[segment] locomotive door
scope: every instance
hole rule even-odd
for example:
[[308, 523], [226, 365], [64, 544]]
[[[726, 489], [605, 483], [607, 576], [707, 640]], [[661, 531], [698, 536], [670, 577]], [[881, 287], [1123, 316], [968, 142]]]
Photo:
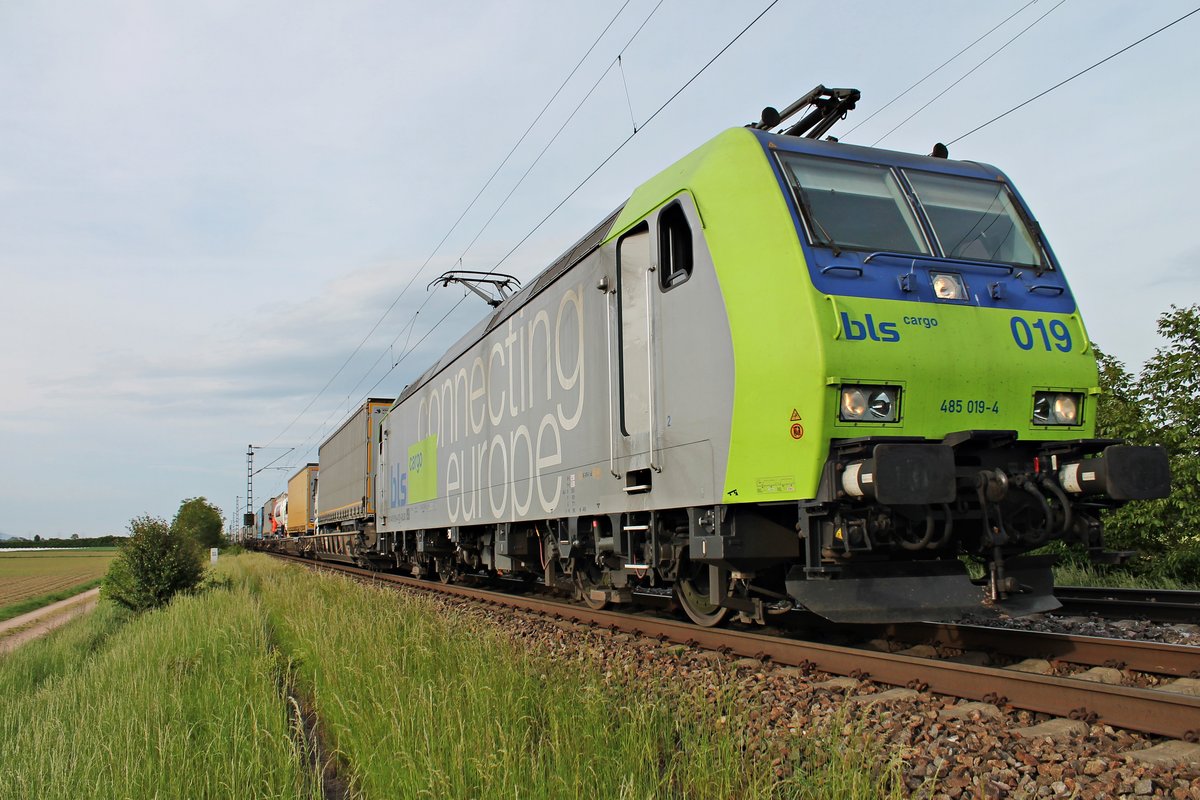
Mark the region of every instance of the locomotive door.
[[648, 225], [644, 224], [620, 239], [617, 250], [617, 346], [618, 362], [616, 368], [618, 409], [617, 424], [612, 432], [616, 461], [614, 472], [623, 473], [650, 468], [660, 469], [654, 451], [653, 337], [651, 280], [653, 275], [651, 240]]

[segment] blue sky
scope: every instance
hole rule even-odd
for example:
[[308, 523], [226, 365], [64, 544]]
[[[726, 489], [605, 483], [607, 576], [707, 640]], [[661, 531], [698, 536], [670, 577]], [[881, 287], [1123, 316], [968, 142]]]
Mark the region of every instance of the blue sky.
[[[299, 462], [366, 392], [393, 395], [482, 314], [482, 303], [464, 302], [400, 367], [384, 375], [409, 326], [418, 341], [461, 294], [441, 289], [413, 322], [430, 279], [454, 266], [489, 270], [621, 141], [643, 122], [768, 3], [640, 0], [580, 3], [166, 2], [0, 4], [0, 375], [0, 532], [15, 535], [119, 532], [137, 513], [172, 515], [182, 498], [205, 495], [229, 512], [245, 488], [245, 445], [272, 442], [298, 448], [280, 463]], [[1191, 10], [1189, 3], [1037, 2], [818, 3], [781, 0], [506, 261], [502, 268], [528, 279], [625, 198], [636, 184], [724, 128], [752, 121], [764, 105], [783, 106], [817, 83], [862, 89], [860, 108], [831, 132], [859, 145], [874, 142], [1035, 20], [1044, 18], [879, 144], [923, 154]], [[1066, 270], [1095, 341], [1136, 368], [1157, 346], [1154, 318], [1171, 305], [1200, 301], [1200, 247], [1188, 234], [1197, 206], [1200, 53], [1200, 14], [951, 147], [951, 156], [991, 162], [1008, 172], [1033, 208]], [[580, 57], [619, 10], [615, 23], [522, 146], [439, 250], [434, 249]], [[428, 258], [430, 262], [344, 371], [289, 431], [283, 431], [360, 342]], [[848, 130], [1014, 11], [1015, 17], [926, 82], [848, 135]], [[502, 200], [594, 83], [597, 88], [503, 207]], [[255, 481], [258, 499], [280, 490], [288, 472], [270, 470]], [[622, 57], [622, 73], [609, 65], [648, 16]]]

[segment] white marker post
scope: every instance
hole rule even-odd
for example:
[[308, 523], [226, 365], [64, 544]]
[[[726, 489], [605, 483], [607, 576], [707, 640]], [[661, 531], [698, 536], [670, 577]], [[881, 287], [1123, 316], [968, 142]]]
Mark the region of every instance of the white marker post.
[[218, 562], [218, 555], [219, 549], [214, 547], [210, 549], [210, 563], [214, 565]]

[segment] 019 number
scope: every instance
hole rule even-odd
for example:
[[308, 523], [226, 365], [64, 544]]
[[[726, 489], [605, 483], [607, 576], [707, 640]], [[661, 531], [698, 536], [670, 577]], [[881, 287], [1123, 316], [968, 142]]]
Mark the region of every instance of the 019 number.
[[1048, 322], [1040, 317], [1031, 323], [1022, 317], [1014, 316], [1010, 322], [1010, 328], [1015, 342], [1019, 348], [1026, 351], [1034, 349], [1035, 344], [1041, 344], [1046, 351], [1053, 349], [1066, 353], [1072, 349], [1072, 339], [1067, 325], [1061, 320], [1055, 319]]

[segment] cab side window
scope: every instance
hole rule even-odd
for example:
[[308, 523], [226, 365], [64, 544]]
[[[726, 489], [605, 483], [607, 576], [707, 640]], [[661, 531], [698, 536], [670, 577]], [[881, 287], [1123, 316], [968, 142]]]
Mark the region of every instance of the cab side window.
[[692, 233], [682, 206], [676, 201], [665, 208], [658, 216], [659, 276], [661, 290], [666, 291], [684, 282], [691, 276], [693, 268], [693, 246]]

